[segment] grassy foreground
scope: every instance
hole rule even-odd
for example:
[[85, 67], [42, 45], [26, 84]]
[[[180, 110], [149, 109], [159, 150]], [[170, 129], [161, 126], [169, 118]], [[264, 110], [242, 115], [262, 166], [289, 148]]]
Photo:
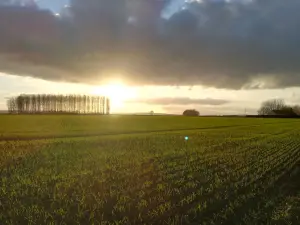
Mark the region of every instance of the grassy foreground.
[[[246, 119], [162, 117], [79, 117], [65, 116], [61, 117], [49, 116], [48, 120], [42, 120], [43, 116], [23, 116], [12, 118], [8, 116], [4, 119], [0, 117], [6, 129], [1, 126], [2, 136], [12, 137], [16, 134], [30, 136], [32, 140], [20, 140], [0, 141], [0, 224], [175, 224], [300, 224], [299, 183], [300, 172], [299, 164], [300, 156], [300, 123], [295, 120], [276, 120]], [[115, 133], [120, 135], [84, 137], [89, 132], [96, 134]], [[50, 138], [49, 134], [54, 136], [66, 134], [70, 136], [65, 138]], [[139, 134], [138, 131], [154, 131], [163, 131]], [[132, 130], [137, 134], [120, 134]], [[34, 140], [35, 137], [48, 137], [48, 139]], [[69, 126], [63, 126], [61, 121], [68, 121]], [[205, 129], [188, 130], [194, 128], [211, 128]], [[79, 134], [73, 137], [69, 132]], [[185, 141], [184, 136], [189, 136], [189, 140]]]

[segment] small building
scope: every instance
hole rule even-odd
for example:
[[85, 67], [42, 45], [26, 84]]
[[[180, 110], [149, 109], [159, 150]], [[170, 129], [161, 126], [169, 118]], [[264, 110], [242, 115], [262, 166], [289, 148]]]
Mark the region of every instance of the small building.
[[288, 108], [284, 108], [279, 110], [273, 110], [272, 116], [285, 117], [299, 117], [299, 115], [295, 112], [293, 108], [289, 107]]

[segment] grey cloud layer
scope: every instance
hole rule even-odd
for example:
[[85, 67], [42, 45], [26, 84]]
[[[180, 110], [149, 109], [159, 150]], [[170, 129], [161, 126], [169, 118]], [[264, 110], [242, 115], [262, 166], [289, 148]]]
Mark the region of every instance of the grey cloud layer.
[[238, 89], [242, 88], [287, 87], [300, 86], [300, 44], [300, 0], [269, 0], [235, 1], [230, 2], [205, 0], [201, 3], [189, 3], [186, 10], [176, 13], [170, 18], [163, 20], [160, 16], [170, 1], [156, 0], [72, 0], [71, 17], [58, 19], [48, 12], [35, 9], [19, 9], [15, 7], [0, 7], [0, 71], [14, 74], [27, 75], [50, 80], [61, 80], [75, 82], [95, 83], [119, 75], [130, 84], [155, 85], [194, 85], [198, 84], [220, 88]]
[[221, 99], [213, 99], [209, 98], [203, 99], [181, 98], [155, 98], [151, 99], [142, 99], [132, 100], [128, 102], [135, 102], [148, 104], [161, 105], [211, 105], [215, 106], [219, 105], [223, 105], [227, 103], [229, 103], [229, 101]]

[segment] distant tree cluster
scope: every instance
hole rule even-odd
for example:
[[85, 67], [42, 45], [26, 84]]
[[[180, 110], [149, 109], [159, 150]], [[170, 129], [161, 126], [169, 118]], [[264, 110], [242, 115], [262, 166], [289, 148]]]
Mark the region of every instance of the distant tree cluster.
[[193, 109], [187, 109], [189, 110], [185, 110], [183, 113], [184, 116], [199, 116], [200, 114], [197, 110]]
[[277, 115], [296, 116], [300, 116], [300, 106], [297, 105], [293, 106], [287, 105], [283, 99], [273, 99], [263, 102], [259, 110], [258, 111], [258, 115], [264, 116]]
[[264, 102], [263, 102], [259, 110], [258, 111], [258, 115], [269, 115], [273, 114], [274, 109], [275, 110], [280, 110], [287, 106], [286, 105], [283, 99], [270, 99], [272, 100], [268, 100]]
[[38, 94], [36, 95], [20, 95], [16, 97], [9, 98], [7, 101], [7, 105], [9, 113], [29, 114], [58, 113], [67, 113], [90, 114], [110, 114], [110, 102], [109, 98], [99, 96], [75, 95], [54, 95]]

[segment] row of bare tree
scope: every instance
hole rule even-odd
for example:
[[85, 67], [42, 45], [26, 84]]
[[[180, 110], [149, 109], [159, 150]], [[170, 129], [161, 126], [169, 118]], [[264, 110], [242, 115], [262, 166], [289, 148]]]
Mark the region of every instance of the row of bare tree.
[[272, 100], [268, 100], [262, 103], [261, 106], [258, 111], [258, 115], [263, 116], [275, 115], [277, 114], [289, 116], [300, 116], [300, 106], [298, 105], [293, 105], [293, 106], [286, 104], [284, 100], [282, 99], [270, 99]]
[[77, 95], [54, 95], [38, 94], [36, 95], [20, 95], [16, 97], [9, 98], [7, 101], [8, 112], [13, 113], [17, 113], [21, 114], [28, 113], [67, 113], [90, 114], [110, 114], [110, 102], [109, 98], [99, 96]]

